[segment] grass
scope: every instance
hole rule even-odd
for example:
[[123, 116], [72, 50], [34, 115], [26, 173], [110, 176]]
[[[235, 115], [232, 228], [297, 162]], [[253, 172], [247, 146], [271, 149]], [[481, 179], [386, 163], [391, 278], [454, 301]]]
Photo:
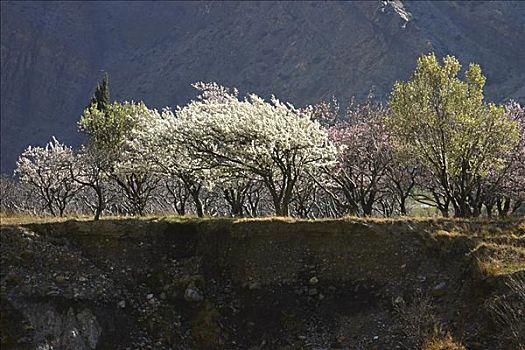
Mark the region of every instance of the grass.
[[494, 276], [514, 273], [520, 271], [525, 271], [525, 247], [519, 246], [517, 242], [513, 244], [511, 240], [510, 244], [499, 244], [488, 242], [482, 242], [470, 253], [476, 257], [479, 269], [484, 275]]
[[[448, 218], [433, 216], [403, 216], [386, 218], [382, 217], [364, 217], [348, 216], [341, 218], [304, 219], [300, 218], [271, 216], [251, 218], [209, 217], [200, 218], [190, 215], [186, 216], [182, 216], [165, 213], [149, 214], [141, 217], [127, 216], [104, 216], [99, 220], [159, 220], [169, 222], [190, 222], [231, 221], [232, 223], [251, 222], [286, 222], [290, 223], [303, 222], [326, 222], [345, 221], [381, 224], [416, 223], [433, 223], [438, 225], [446, 223], [453, 224], [456, 232], [467, 231], [471, 229], [470, 224], [488, 225], [501, 223], [515, 224], [517, 230], [525, 231], [525, 220], [521, 218], [491, 219], [486, 217], [478, 218]], [[63, 222], [71, 220], [84, 221], [89, 221], [93, 220], [93, 215], [70, 215], [62, 217], [57, 217], [49, 215], [15, 214], [0, 213], [0, 223], [3, 225], [11, 225], [35, 223], [42, 223]]]
[[424, 344], [422, 350], [466, 350], [466, 348], [461, 344], [455, 341], [451, 335], [447, 334], [446, 336], [438, 336], [434, 337]]
[[20, 225], [34, 223], [43, 223], [60, 222], [64, 222], [70, 220], [80, 220], [87, 221], [92, 219], [92, 216], [70, 215], [66, 217], [56, 217], [48, 215], [42, 215], [20, 214], [10, 214], [0, 213], [0, 225]]
[[525, 262], [509, 262], [493, 261], [488, 262], [481, 262], [481, 267], [483, 272], [488, 275], [497, 275], [512, 274], [519, 271], [525, 271]]
[[[159, 222], [189, 224], [204, 224], [218, 227], [234, 225], [259, 224], [267, 223], [271, 225], [280, 223], [297, 224], [289, 227], [286, 231], [299, 233], [313, 230], [326, 229], [321, 225], [326, 222], [328, 230], [339, 230], [338, 224], [361, 223], [374, 226], [374, 230], [388, 232], [419, 232], [438, 240], [438, 246], [444, 239], [454, 245], [457, 239], [465, 239], [472, 240], [474, 248], [470, 254], [476, 259], [480, 271], [486, 275], [500, 275], [525, 270], [525, 246], [523, 242], [525, 235], [525, 220], [521, 218], [510, 218], [503, 220], [499, 220], [484, 218], [466, 219], [429, 217], [399, 217], [389, 218], [371, 217], [367, 218], [355, 217], [311, 219], [273, 216], [254, 218], [205, 217], [169, 215], [158, 214], [139, 217], [121, 216], [103, 216], [100, 221], [125, 222]], [[93, 216], [81, 215], [70, 215], [65, 217], [39, 216], [24, 214], [11, 215], [0, 213], [0, 225], [21, 225], [58, 223], [70, 221], [89, 222], [93, 220]], [[250, 230], [264, 231], [266, 226], [250, 226]], [[306, 223], [315, 223], [315, 226], [304, 231]], [[273, 230], [274, 226], [267, 226], [267, 230]]]
[[[81, 221], [93, 221], [93, 215], [70, 215], [62, 217], [58, 217], [49, 215], [14, 214], [13, 214], [0, 213], [0, 225], [17, 225], [45, 223], [51, 223], [64, 222], [72, 220]], [[102, 221], [128, 220], [147, 221], [160, 220], [170, 222], [190, 222], [209, 221], [218, 218], [207, 217], [203, 218], [199, 218], [195, 216], [160, 215], [159, 215], [148, 215], [136, 217], [132, 216], [104, 216], [99, 219]]]

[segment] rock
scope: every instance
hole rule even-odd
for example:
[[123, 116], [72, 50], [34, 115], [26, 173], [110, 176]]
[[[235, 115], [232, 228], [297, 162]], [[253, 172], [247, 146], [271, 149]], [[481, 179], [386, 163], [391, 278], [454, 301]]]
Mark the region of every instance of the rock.
[[397, 297], [396, 297], [393, 303], [395, 304], [393, 305], [401, 305], [405, 303], [404, 299], [402, 298], [404, 297], [399, 296]]
[[436, 297], [444, 296], [446, 293], [446, 282], [443, 281], [439, 283], [432, 289], [432, 295]]
[[198, 289], [197, 289], [193, 287], [190, 287], [185, 290], [184, 297], [185, 300], [191, 302], [199, 302], [203, 300], [204, 298]]
[[248, 284], [248, 289], [251, 290], [259, 289], [261, 288], [260, 283], [254, 281], [250, 281]]
[[34, 257], [34, 253], [33, 251], [29, 249], [26, 249], [20, 253], [20, 257], [25, 261], [32, 259], [33, 255]]
[[311, 279], [310, 277], [309, 284], [311, 285], [315, 285], [319, 283], [319, 279], [315, 276], [314, 275]]
[[21, 310], [33, 328], [32, 337], [34, 343], [32, 348], [43, 349], [66, 349], [87, 350], [96, 348], [103, 329], [90, 309], [84, 309], [78, 313], [71, 307], [66, 311], [60, 311], [51, 305], [43, 303], [32, 303], [34, 304], [21, 305]]
[[76, 315], [76, 318], [79, 325], [80, 331], [86, 341], [88, 346], [92, 349], [96, 348], [98, 340], [102, 332], [102, 329], [90, 309], [85, 309]]
[[118, 302], [117, 306], [120, 308], [125, 308], [126, 306], [126, 302], [124, 300], [120, 300], [122, 301]]
[[7, 285], [18, 285], [22, 283], [23, 281], [23, 277], [18, 274], [14, 272], [9, 272], [5, 278], [4, 281]]
[[82, 276], [82, 277], [79, 278], [79, 281], [82, 282], [87, 282], [87, 278], [86, 278]]
[[147, 301], [148, 300], [152, 299], [154, 295], [152, 294], [147, 294], [146, 297]]
[[58, 283], [64, 283], [66, 281], [66, 277], [62, 275], [58, 275], [55, 277], [55, 281]]

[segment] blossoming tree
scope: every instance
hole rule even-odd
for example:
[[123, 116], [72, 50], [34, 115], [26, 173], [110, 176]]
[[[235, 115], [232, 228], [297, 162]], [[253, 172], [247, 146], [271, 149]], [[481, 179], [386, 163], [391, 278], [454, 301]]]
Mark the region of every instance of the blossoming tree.
[[156, 110], [148, 110], [141, 114], [138, 121], [130, 131], [130, 136], [125, 144], [122, 160], [119, 164], [121, 171], [139, 170], [144, 173], [154, 174], [158, 177], [180, 181], [191, 198], [198, 216], [204, 216], [204, 211], [200, 193], [210, 178], [209, 168], [191, 154], [190, 154], [180, 135], [180, 125], [173, 112], [169, 109], [165, 109], [160, 112]]
[[289, 206], [298, 178], [310, 169], [328, 165], [334, 162], [336, 150], [329, 140], [327, 131], [317, 122], [312, 120], [311, 115], [306, 111], [300, 111], [291, 105], [280, 101], [273, 97], [269, 102], [253, 94], [241, 99], [236, 92], [215, 84], [196, 83], [194, 86], [201, 91], [200, 96], [186, 106], [177, 110], [176, 119], [178, 135], [187, 147], [193, 158], [198, 160], [215, 174], [215, 178], [226, 177], [237, 174], [249, 174], [253, 179], [261, 181], [271, 196], [276, 215], [289, 216]]
[[17, 166], [15, 173], [20, 177], [21, 181], [32, 187], [37, 195], [43, 200], [46, 209], [54, 216], [58, 215], [63, 216], [67, 206], [75, 194], [80, 188], [79, 184], [74, 181], [71, 175], [71, 170], [74, 163], [74, 154], [70, 147], [66, 146], [54, 138], [44, 147], [34, 147], [30, 146], [22, 153], [17, 162]]
[[392, 159], [391, 154], [391, 149], [383, 121], [387, 110], [384, 106], [376, 102], [370, 96], [364, 104], [357, 104], [352, 102], [344, 119], [337, 119], [323, 115], [324, 120], [333, 120], [328, 128], [330, 138], [339, 148], [337, 165], [335, 169], [328, 169], [325, 173], [332, 180], [325, 185], [319, 183], [330, 195], [339, 209], [339, 215], [349, 214], [371, 216], [376, 203], [386, 192], [385, 178]]
[[[123, 103], [115, 102], [100, 110], [93, 104], [85, 110], [79, 123], [79, 129], [90, 136], [89, 145], [90, 152], [94, 154], [89, 160], [97, 159], [96, 162], [83, 164], [102, 168], [102, 172], [98, 173], [98, 169], [93, 168], [90, 172], [100, 174], [107, 173], [118, 184], [125, 194], [127, 208], [130, 213], [136, 215], [142, 215], [153, 190], [159, 181], [142, 162], [136, 161], [137, 153], [133, 152], [126, 148], [134, 138], [134, 130], [141, 129], [142, 125], [154, 112], [147, 108], [144, 103], [125, 102]], [[99, 181], [98, 174], [97, 177], [90, 176], [92, 181]]]

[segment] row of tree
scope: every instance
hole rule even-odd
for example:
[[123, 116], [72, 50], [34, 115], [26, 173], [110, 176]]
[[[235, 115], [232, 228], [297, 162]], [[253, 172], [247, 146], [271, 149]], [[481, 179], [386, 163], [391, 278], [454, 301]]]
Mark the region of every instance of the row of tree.
[[[484, 214], [505, 216], [518, 211], [525, 197], [525, 114], [523, 106], [515, 102], [499, 105], [484, 102], [483, 94], [485, 79], [478, 64], [470, 64], [461, 80], [459, 60], [449, 56], [440, 63], [434, 54], [419, 57], [415, 72], [409, 81], [395, 83], [387, 106], [375, 101], [371, 96], [362, 104], [351, 103], [343, 114], [335, 100], [300, 109], [272, 97], [268, 102], [253, 94], [241, 98], [238, 92], [213, 83], [197, 83], [198, 98], [174, 111], [149, 109], [143, 103], [111, 102], [107, 76], [97, 88], [94, 97], [80, 118], [79, 129], [89, 136], [87, 144], [75, 151], [54, 139], [45, 147], [30, 147], [19, 157], [16, 173], [22, 184], [11, 183], [11, 188], [25, 184], [44, 209], [54, 215], [63, 215], [71, 204], [92, 210], [97, 220], [103, 212], [138, 215], [151, 211], [175, 211], [179, 214], [250, 216], [267, 215], [314, 217], [336, 217], [346, 215], [407, 215], [412, 202], [435, 207], [445, 216], [472, 217]], [[8, 204], [14, 209], [35, 204], [22, 205], [14, 199]]]

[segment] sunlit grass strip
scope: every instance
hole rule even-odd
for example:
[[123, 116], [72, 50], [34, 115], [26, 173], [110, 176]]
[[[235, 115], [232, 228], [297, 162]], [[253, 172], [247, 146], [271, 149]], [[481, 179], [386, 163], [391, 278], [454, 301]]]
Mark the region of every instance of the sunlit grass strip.
[[480, 266], [480, 270], [486, 275], [494, 275], [492, 276], [510, 274], [520, 271], [525, 271], [525, 261], [511, 262], [500, 261], [493, 259], [489, 261], [479, 261]]
[[525, 248], [516, 245], [498, 244], [484, 242], [478, 245], [471, 253], [477, 255], [477, 261], [479, 269], [484, 275], [498, 275], [509, 274], [521, 271], [525, 271]]
[[[232, 223], [261, 222], [282, 222], [289, 223], [312, 222], [357, 222], [382, 225], [389, 224], [432, 224], [438, 226], [445, 224], [451, 224], [455, 225], [448, 231], [439, 231], [443, 234], [447, 234], [454, 236], [470, 233], [472, 229], [471, 224], [484, 225], [488, 225], [502, 223], [511, 223], [513, 227], [513, 231], [525, 232], [525, 220], [522, 218], [510, 218], [500, 219], [478, 218], [465, 219], [461, 218], [447, 218], [431, 216], [429, 217], [414, 217], [410, 216], [385, 218], [383, 217], [365, 217], [347, 216], [340, 218], [326, 218], [310, 219], [291, 217], [270, 216], [258, 217], [244, 217], [240, 218], [230, 217], [215, 217], [207, 216], [200, 218], [194, 215], [188, 215], [182, 216], [169, 213], [155, 213], [142, 216], [120, 216], [114, 215], [102, 216], [99, 220], [126, 220], [149, 221], [162, 221], [174, 223], [191, 223], [220, 221], [224, 222], [228, 221]], [[15, 214], [0, 213], [0, 223], [3, 225], [20, 225], [34, 223], [44, 223], [63, 222], [71, 220], [84, 221], [93, 221], [93, 215], [78, 215], [72, 214], [62, 217], [57, 217], [49, 215]], [[488, 232], [482, 236], [492, 234]]]

